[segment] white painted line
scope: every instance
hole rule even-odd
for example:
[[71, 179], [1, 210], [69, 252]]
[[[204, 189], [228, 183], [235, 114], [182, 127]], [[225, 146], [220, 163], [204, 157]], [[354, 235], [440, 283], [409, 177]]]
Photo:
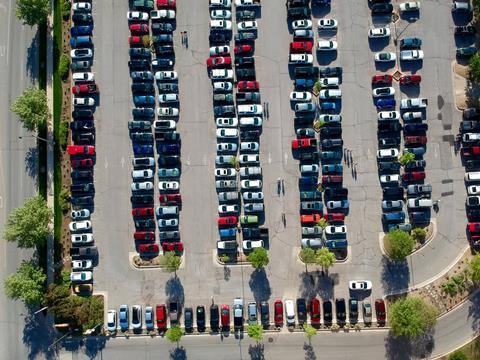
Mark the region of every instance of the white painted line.
[[121, 163], [121, 167], [124, 168], [125, 165], [125, 161], [124, 157], [122, 157], [120, 163]]
[[268, 156], [268, 163], [270, 164], [272, 160], [271, 158], [271, 154], [269, 151]]
[[[8, 13], [7, 38], [7, 53], [10, 48], [10, 33], [11, 21], [11, 17], [8, 11], [7, 15]], [[9, 3], [9, 8], [11, 11], [12, 5], [12, 0], [10, 0]], [[7, 61], [6, 62], [8, 68], [9, 60], [8, 55], [7, 57]]]
[[105, 169], [106, 168], [108, 167], [108, 163], [107, 158], [105, 158], [104, 165]]
[[0, 209], [3, 208], [3, 197], [0, 197]]
[[7, 46], [3, 45], [1, 46], [0, 47], [0, 57], [4, 57], [6, 53], [6, 47]]
[[288, 162], [288, 156], [286, 152], [284, 154], [285, 164], [289, 163]]

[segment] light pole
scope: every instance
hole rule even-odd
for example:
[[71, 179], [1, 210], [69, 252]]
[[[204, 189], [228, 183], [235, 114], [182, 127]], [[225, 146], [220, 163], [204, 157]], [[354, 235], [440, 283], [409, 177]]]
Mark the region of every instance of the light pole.
[[44, 138], [34, 135], [28, 135], [26, 136], [18, 136], [19, 139], [23, 139], [25, 137], [32, 137], [37, 139], [43, 141], [48, 144], [55, 145], [55, 142], [53, 141], [48, 140]]

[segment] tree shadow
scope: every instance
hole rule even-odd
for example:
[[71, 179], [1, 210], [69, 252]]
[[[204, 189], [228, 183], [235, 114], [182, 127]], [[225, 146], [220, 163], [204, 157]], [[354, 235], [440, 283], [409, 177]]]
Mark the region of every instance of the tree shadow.
[[184, 303], [184, 288], [179, 277], [174, 277], [169, 279], [166, 283], [165, 287], [165, 291], [169, 302], [172, 301], [176, 301], [183, 305]]
[[39, 164], [38, 159], [39, 155], [38, 148], [36, 147], [31, 147], [33, 148], [29, 148], [25, 156], [25, 169], [27, 173], [31, 178], [35, 180], [36, 184], [38, 180], [38, 174]]
[[254, 360], [263, 360], [265, 359], [264, 350], [264, 344], [258, 343], [255, 345], [250, 345], [249, 348], [249, 354], [251, 359]]
[[385, 291], [387, 293], [402, 291], [407, 291], [409, 286], [410, 278], [409, 267], [407, 261], [398, 262], [392, 261], [385, 257], [382, 260], [382, 284]]
[[173, 360], [186, 360], [187, 358], [186, 351], [184, 347], [182, 346], [178, 347], [178, 346], [174, 349], [170, 350], [170, 359]]
[[99, 351], [100, 352], [104, 349], [108, 338], [103, 336], [96, 336], [94, 337], [87, 337], [85, 341], [85, 354], [91, 358], [96, 358]]
[[[326, 276], [319, 276], [316, 284], [316, 288], [319, 295], [322, 299], [333, 299], [334, 297], [334, 285], [336, 281], [336, 276], [334, 275], [330, 275]], [[337, 281], [338, 283], [338, 278]]]
[[305, 360], [315, 360], [317, 359], [316, 356], [313, 346], [310, 344], [304, 343], [303, 350], [304, 348], [305, 354]]
[[229, 281], [231, 276], [231, 270], [228, 266], [224, 266], [223, 271], [224, 269], [224, 280]]
[[307, 299], [315, 298], [316, 294], [315, 280], [313, 274], [301, 273], [299, 276], [300, 280], [299, 291], [301, 295], [302, 298]]
[[470, 299], [469, 313], [468, 316], [472, 318], [472, 329], [474, 332], [475, 336], [479, 336], [478, 335], [480, 331], [480, 292], [477, 291], [474, 296]]
[[271, 298], [271, 289], [269, 281], [267, 277], [264, 269], [257, 269], [250, 275], [249, 285], [252, 292], [254, 296], [255, 302], [267, 301]]
[[429, 358], [434, 348], [435, 343], [433, 336], [433, 330], [423, 335], [411, 340], [405, 337], [396, 337], [390, 332], [385, 342], [386, 351], [386, 358], [390, 360], [405, 360], [415, 358]]
[[57, 348], [51, 345], [57, 340], [58, 334], [53, 325], [49, 323], [48, 319], [41, 315], [33, 315], [30, 309], [30, 314], [25, 317], [25, 325], [22, 339], [24, 344], [28, 346], [30, 351], [27, 359], [36, 359], [40, 354], [44, 354], [44, 358], [55, 358], [57, 354]]
[[27, 60], [25, 65], [26, 69], [25, 69], [27, 74], [33, 82], [37, 82], [39, 75], [39, 66], [38, 62], [39, 56], [39, 33], [38, 28], [35, 35], [32, 39], [30, 46], [27, 50]]

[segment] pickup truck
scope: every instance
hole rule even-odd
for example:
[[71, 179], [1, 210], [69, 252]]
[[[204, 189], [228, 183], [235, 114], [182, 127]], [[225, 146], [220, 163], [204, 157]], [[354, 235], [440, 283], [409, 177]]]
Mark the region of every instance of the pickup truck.
[[405, 61], [409, 61], [420, 60], [424, 58], [424, 54], [422, 50], [404, 50], [400, 52], [400, 60]]
[[245, 7], [256, 6], [260, 6], [261, 4], [261, 0], [235, 0], [235, 6], [238, 7]]
[[241, 298], [235, 298], [234, 301], [233, 309], [234, 323], [234, 327], [235, 331], [241, 331], [243, 327], [243, 320], [244, 322], [243, 315], [243, 299]]
[[426, 108], [428, 104], [428, 100], [425, 98], [412, 98], [410, 99], [402, 99], [400, 103], [400, 109], [421, 108]]
[[71, 257], [93, 257], [98, 255], [98, 251], [96, 246], [89, 246], [87, 247], [73, 247], [70, 249], [70, 253]]
[[317, 141], [318, 140], [309, 138], [307, 139], [296, 139], [292, 140], [292, 149], [298, 149], [310, 147], [317, 147]]
[[268, 228], [258, 228], [252, 227], [254, 228], [243, 228], [242, 232], [244, 240], [245, 239], [268, 239], [269, 233], [269, 232]]
[[77, 85], [72, 87], [72, 94], [77, 95], [83, 94], [87, 94], [96, 93], [98, 90], [96, 84], [80, 84], [82, 85]]
[[238, 92], [236, 95], [236, 99], [237, 103], [260, 103], [260, 93], [258, 92]]
[[173, 326], [179, 324], [180, 308], [178, 302], [175, 302], [173, 301], [169, 303], [169, 310], [170, 324]]

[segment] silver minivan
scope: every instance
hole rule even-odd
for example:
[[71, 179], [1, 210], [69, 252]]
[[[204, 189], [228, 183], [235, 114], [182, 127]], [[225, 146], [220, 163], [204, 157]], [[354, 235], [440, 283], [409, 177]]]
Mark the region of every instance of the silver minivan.
[[178, 206], [160, 206], [156, 208], [156, 213], [157, 217], [170, 216], [176, 216], [180, 213], [179, 212]]
[[254, 213], [263, 212], [264, 210], [264, 204], [262, 203], [248, 203], [244, 205], [244, 212], [247, 213]]
[[257, 306], [255, 302], [252, 302], [248, 304], [248, 324], [251, 325], [256, 325], [258, 321], [257, 314]]

